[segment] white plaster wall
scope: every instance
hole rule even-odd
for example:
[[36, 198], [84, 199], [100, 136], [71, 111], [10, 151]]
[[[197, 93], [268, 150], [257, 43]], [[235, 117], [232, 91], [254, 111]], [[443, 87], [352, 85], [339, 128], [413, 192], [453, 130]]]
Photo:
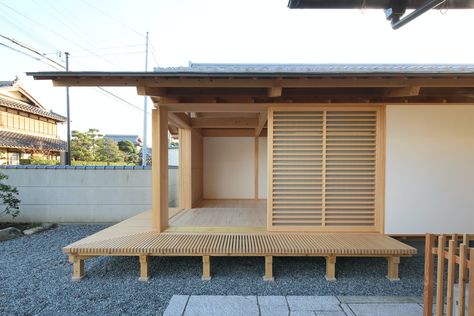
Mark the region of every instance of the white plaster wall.
[[[4, 173], [9, 176], [7, 183], [17, 187], [20, 194], [21, 203], [20, 208], [22, 213], [14, 220], [20, 222], [86, 223], [118, 222], [151, 208], [151, 170], [125, 170], [67, 169], [0, 169]], [[169, 194], [170, 206], [176, 205], [177, 197], [177, 182], [178, 168], [170, 168], [169, 173]], [[10, 221], [12, 217], [1, 217], [0, 221]]]
[[391, 234], [419, 234], [427, 232], [445, 233], [454, 232], [474, 233], [474, 106], [458, 106], [454, 105], [440, 106], [397, 106], [387, 106], [386, 194], [385, 199], [385, 232]]
[[250, 199], [254, 198], [254, 154], [255, 150], [253, 137], [203, 137], [203, 199]]
[[260, 137], [259, 140], [259, 177], [258, 181], [259, 185], [259, 198], [262, 199], [266, 199], [267, 197], [267, 137]]

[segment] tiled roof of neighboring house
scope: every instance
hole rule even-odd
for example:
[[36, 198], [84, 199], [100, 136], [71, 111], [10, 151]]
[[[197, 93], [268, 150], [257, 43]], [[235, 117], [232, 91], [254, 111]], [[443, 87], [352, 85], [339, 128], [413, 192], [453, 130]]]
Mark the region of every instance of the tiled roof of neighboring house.
[[102, 137], [106, 138], [111, 139], [117, 142], [117, 143], [121, 141], [128, 141], [132, 142], [132, 144], [141, 146], [142, 142], [138, 135], [118, 134], [107, 134]]
[[463, 73], [470, 74], [474, 73], [474, 65], [452, 64], [228, 64], [206, 63], [190, 63], [185, 67], [159, 67], [155, 68], [155, 72], [160, 73], [205, 74], [304, 74], [378, 74], [387, 73], [402, 74], [406, 73], [421, 74], [437, 74]]
[[49, 112], [39, 108], [20, 101], [16, 101], [6, 97], [0, 96], [0, 106], [4, 106], [10, 108], [34, 114], [41, 116], [46, 117], [59, 122], [63, 122], [67, 121], [67, 118], [53, 112]]
[[14, 85], [15, 81], [0, 81], [0, 87], [10, 87]]
[[59, 139], [36, 136], [25, 134], [18, 133], [7, 131], [0, 131], [0, 147], [12, 148], [21, 149], [29, 149], [51, 151], [66, 151], [67, 146], [66, 142]]

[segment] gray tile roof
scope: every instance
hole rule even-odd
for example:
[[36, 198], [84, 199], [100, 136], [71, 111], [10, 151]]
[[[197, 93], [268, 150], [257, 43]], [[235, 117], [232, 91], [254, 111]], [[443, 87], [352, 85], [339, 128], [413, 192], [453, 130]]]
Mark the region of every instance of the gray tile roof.
[[12, 87], [14, 85], [15, 81], [0, 81], [0, 87]]
[[117, 143], [121, 141], [130, 141], [132, 144], [137, 145], [141, 145], [141, 140], [138, 135], [118, 134], [107, 134], [102, 137], [106, 138], [111, 139], [117, 142]]
[[56, 151], [66, 151], [67, 146], [66, 142], [59, 139], [36, 136], [0, 130], [0, 147], [6, 148], [27, 149], [37, 150]]
[[210, 74], [214, 73], [223, 74], [289, 74], [386, 74], [402, 74], [406, 73], [411, 74], [449, 74], [453, 73], [468, 74], [474, 74], [474, 64], [228, 64], [206, 63], [190, 63], [185, 67], [158, 67], [153, 70], [158, 73], [190, 73], [194, 74], [201, 73]]
[[19, 110], [30, 113], [49, 118], [59, 122], [63, 122], [67, 121], [67, 118], [53, 112], [49, 112], [21, 101], [17, 101], [4, 97], [0, 95], [0, 106], [4, 106], [13, 109]]

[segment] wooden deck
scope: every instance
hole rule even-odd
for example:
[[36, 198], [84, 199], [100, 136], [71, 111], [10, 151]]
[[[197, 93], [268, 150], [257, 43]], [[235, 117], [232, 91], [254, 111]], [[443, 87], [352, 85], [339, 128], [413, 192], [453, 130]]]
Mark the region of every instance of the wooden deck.
[[242, 231], [226, 232], [186, 232], [166, 231], [162, 233], [155, 232], [151, 226], [151, 212], [145, 212], [101, 231], [65, 247], [64, 252], [70, 256], [70, 261], [74, 263], [73, 274], [74, 281], [84, 276], [84, 260], [97, 256], [137, 256], [140, 260], [140, 280], [147, 280], [149, 276], [149, 256], [203, 256], [203, 279], [210, 279], [210, 256], [260, 256], [265, 257], [265, 280], [273, 280], [272, 265], [272, 256], [318, 256], [326, 258], [326, 279], [335, 281], [335, 269], [336, 257], [340, 256], [371, 257], [385, 257], [388, 261], [388, 272], [387, 277], [392, 280], [398, 279], [398, 266], [400, 257], [410, 256], [416, 253], [416, 249], [402, 243], [388, 236], [377, 234], [325, 233], [289, 233], [261, 231], [255, 232]]

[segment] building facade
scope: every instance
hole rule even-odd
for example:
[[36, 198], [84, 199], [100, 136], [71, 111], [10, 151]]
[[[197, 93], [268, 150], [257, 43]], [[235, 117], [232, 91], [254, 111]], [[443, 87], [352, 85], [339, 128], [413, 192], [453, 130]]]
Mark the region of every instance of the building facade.
[[65, 152], [67, 147], [66, 142], [60, 139], [58, 135], [58, 124], [66, 122], [67, 118], [52, 112], [48, 111], [26, 91], [21, 86], [17, 80], [12, 81], [0, 81], [0, 165], [17, 165], [23, 163], [28, 164], [32, 158], [52, 160], [60, 160], [61, 152]]

